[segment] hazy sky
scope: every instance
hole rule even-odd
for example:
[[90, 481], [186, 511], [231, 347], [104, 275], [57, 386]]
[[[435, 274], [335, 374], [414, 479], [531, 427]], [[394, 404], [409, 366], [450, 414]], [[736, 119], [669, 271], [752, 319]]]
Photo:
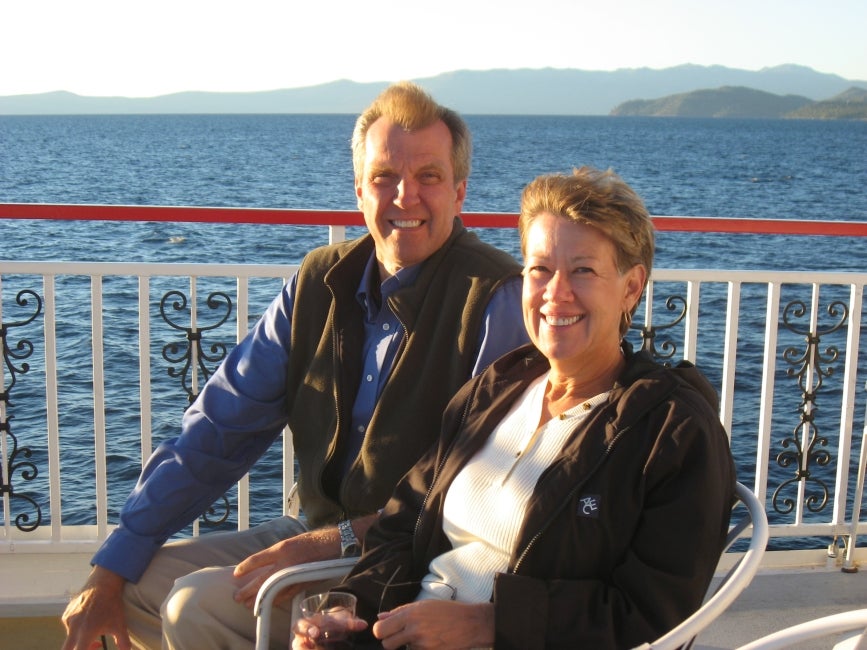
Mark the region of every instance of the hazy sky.
[[528, 68], [554, 67], [593, 70], [646, 67], [661, 68], [687, 63], [717, 65], [754, 70], [791, 62], [854, 80], [867, 80], [867, 0], [440, 0], [436, 2], [335, 0], [0, 0], [0, 96], [65, 90], [84, 95], [151, 96], [187, 90], [248, 91], [307, 86], [343, 78], [361, 82], [422, 78], [457, 69]]

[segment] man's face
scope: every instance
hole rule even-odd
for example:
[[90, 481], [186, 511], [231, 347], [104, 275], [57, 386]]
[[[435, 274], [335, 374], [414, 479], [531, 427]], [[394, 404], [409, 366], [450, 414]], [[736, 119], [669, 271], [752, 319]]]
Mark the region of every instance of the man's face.
[[368, 228], [374, 239], [381, 276], [385, 278], [404, 268], [424, 261], [443, 245], [451, 234], [453, 218], [460, 213], [466, 190], [466, 180], [456, 182], [451, 158], [452, 140], [447, 126], [441, 121], [419, 130], [408, 132], [383, 116], [373, 123], [366, 134], [366, 153], [361, 177], [356, 179], [356, 194]]

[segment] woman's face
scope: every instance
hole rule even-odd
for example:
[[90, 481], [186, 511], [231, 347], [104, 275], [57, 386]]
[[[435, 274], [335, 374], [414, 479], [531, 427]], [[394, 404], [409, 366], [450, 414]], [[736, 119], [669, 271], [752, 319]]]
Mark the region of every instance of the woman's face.
[[525, 259], [522, 303], [525, 325], [532, 341], [549, 360], [554, 368], [570, 374], [591, 369], [595, 363], [606, 364], [619, 355], [620, 325], [623, 313], [631, 310], [638, 300], [643, 289], [646, 271], [640, 264], [621, 275], [617, 268], [614, 243], [598, 229], [547, 213], [540, 213], [530, 224], [526, 233], [524, 255]]

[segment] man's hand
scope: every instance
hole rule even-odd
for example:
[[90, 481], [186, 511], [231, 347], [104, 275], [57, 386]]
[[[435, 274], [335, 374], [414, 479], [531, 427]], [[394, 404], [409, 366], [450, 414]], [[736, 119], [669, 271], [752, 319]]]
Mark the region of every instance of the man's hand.
[[95, 566], [92, 571], [82, 590], [78, 594], [68, 605], [62, 617], [62, 621], [67, 631], [67, 638], [61, 650], [91, 650], [102, 647], [100, 640], [100, 635], [109, 635], [113, 637], [118, 650], [132, 650], [126, 624], [122, 595], [125, 579], [106, 568]]
[[[252, 609], [259, 589], [266, 579], [281, 569], [310, 562], [340, 558], [340, 535], [336, 527], [329, 527], [315, 530], [283, 540], [264, 550], [251, 555], [235, 567], [234, 577], [247, 581], [236, 591], [235, 600]], [[362, 539], [370, 525], [374, 522], [378, 515], [370, 515], [352, 521], [353, 530], [358, 538]], [[308, 583], [301, 583], [283, 589], [274, 603], [284, 602], [303, 590]]]

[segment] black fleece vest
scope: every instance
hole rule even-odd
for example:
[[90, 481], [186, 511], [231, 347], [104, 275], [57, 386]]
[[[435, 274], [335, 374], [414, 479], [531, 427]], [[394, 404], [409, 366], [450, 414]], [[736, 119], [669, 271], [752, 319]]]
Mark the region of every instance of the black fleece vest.
[[308, 254], [299, 269], [292, 327], [287, 404], [298, 468], [298, 485], [302, 511], [312, 527], [374, 512], [385, 504], [398, 480], [438, 438], [442, 412], [450, 397], [470, 378], [483, 315], [493, 292], [508, 278], [520, 274], [520, 267], [512, 257], [482, 242], [456, 219], [452, 234], [446, 244], [425, 262], [414, 284], [395, 293], [388, 302], [406, 330], [391, 373], [376, 406], [359, 455], [346, 476], [342, 476], [342, 447], [347, 439], [353, 405], [360, 379], [363, 335], [363, 312], [355, 297], [366, 264], [375, 249], [370, 234], [352, 242], [323, 247]]

